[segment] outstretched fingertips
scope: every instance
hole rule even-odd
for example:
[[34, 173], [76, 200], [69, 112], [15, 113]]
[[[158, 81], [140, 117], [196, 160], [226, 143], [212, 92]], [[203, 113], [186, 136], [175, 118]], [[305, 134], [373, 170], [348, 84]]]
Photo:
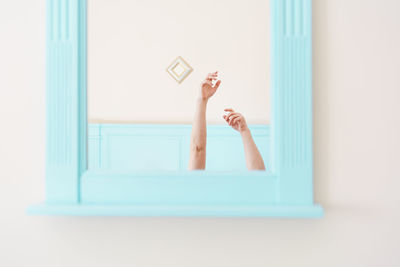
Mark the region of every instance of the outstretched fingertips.
[[240, 117], [235, 117], [237, 118], [232, 119], [232, 124], [236, 124], [240, 122]]
[[221, 80], [218, 80], [215, 85], [214, 88], [216, 89], [220, 86], [221, 82]]
[[227, 116], [225, 115], [223, 115], [223, 118], [228, 125], [229, 125], [229, 120]]

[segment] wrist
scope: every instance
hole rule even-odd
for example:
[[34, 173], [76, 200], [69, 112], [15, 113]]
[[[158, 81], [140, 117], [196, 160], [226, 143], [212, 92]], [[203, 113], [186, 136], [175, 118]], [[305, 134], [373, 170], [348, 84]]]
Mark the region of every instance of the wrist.
[[203, 104], [207, 104], [208, 102], [208, 98], [200, 97], [198, 97], [197, 102]]
[[246, 126], [245, 128], [240, 131], [240, 133], [242, 136], [246, 136], [251, 135], [251, 133], [248, 127]]

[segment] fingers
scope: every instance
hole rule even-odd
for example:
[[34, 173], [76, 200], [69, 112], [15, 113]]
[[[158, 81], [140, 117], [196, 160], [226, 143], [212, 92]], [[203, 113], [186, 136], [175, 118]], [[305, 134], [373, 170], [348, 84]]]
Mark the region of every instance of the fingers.
[[218, 71], [217, 71], [213, 73], [210, 73], [206, 76], [209, 77], [217, 77], [218, 75]]
[[241, 116], [238, 117], [231, 120], [231, 125], [234, 125], [240, 122], [242, 118]]
[[225, 112], [229, 112], [229, 114], [225, 115], [223, 115], [223, 119], [227, 122], [229, 126], [234, 127], [236, 130], [236, 127], [240, 127], [238, 126], [243, 123], [246, 124], [244, 116], [240, 113], [236, 112], [231, 108], [225, 108], [224, 110]]
[[243, 118], [242, 114], [235, 112], [234, 111], [232, 108], [225, 108], [224, 110], [225, 112], [229, 112], [229, 114], [225, 115], [223, 115], [224, 120], [231, 126], [232, 126], [236, 123], [241, 121], [240, 120]]
[[216, 71], [212, 73], [207, 74], [210, 76], [217, 76], [218, 75], [218, 71]]
[[207, 84], [211, 86], [212, 86], [212, 80], [206, 79], [203, 81], [203, 84]]
[[[215, 89], [218, 89], [219, 85], [220, 87], [221, 81], [222, 80], [218, 80], [218, 71], [217, 71], [213, 73], [209, 73], [206, 78], [204, 83], [206, 83], [211, 86]], [[217, 81], [214, 86], [212, 83], [214, 81], [216, 81], [217, 79]]]
[[207, 76], [206, 80], [217, 80], [218, 72], [219, 71], [217, 71], [213, 73], [209, 73]]
[[227, 120], [228, 123], [231, 127], [234, 123], [233, 122], [238, 119], [240, 120], [241, 117], [240, 114], [238, 114], [230, 116]]
[[222, 80], [218, 80], [214, 86], [214, 89], [218, 89], [219, 85], [220, 87], [221, 81]]
[[240, 115], [238, 114], [240, 113], [232, 112], [227, 115], [227, 119], [228, 119], [232, 116], [236, 115]]
[[228, 125], [233, 127], [238, 124], [242, 120], [242, 116], [238, 115], [230, 117], [230, 119], [227, 119], [227, 117], [225, 114], [223, 117], [228, 124]]
[[232, 126], [233, 124], [233, 120], [237, 119], [238, 117], [239, 119], [243, 116], [239, 113], [231, 113], [227, 115], [224, 115], [223, 117], [228, 124]]
[[226, 115], [223, 116], [223, 117], [227, 124], [230, 125], [229, 122], [228, 116]]

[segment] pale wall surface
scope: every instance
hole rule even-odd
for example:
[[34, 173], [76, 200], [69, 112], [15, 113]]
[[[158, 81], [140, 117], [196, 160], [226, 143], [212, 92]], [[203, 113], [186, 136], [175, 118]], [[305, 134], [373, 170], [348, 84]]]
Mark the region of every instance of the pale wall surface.
[[44, 136], [45, 132], [44, 49], [44, 1], [2, 1], [0, 5], [0, 117], [2, 124], [0, 134], [1, 185], [0, 190], [0, 266], [39, 266], [43, 267], [64, 266], [200, 266], [231, 266], [305, 266], [309, 267], [332, 266], [400, 266], [399, 244], [400, 240], [400, 163], [400, 74], [399, 1], [345, 0], [316, 0], [314, 6], [315, 106], [315, 168], [316, 200], [326, 208], [326, 216], [319, 220], [177, 218], [98, 218], [28, 217], [23, 213], [27, 205], [40, 201], [44, 195]]
[[[207, 116], [208, 123], [226, 124], [222, 118], [224, 108], [231, 107], [243, 113], [249, 123], [268, 124], [270, 120], [270, 53], [270, 19], [269, 0], [252, 0], [242, 1], [220, 0], [161, 0], [141, 1], [121, 0], [117, 1], [101, 0], [88, 0], [88, 112], [90, 121], [113, 121], [155, 123], [191, 123], [193, 118], [195, 103], [201, 83], [208, 73], [218, 70], [221, 75], [222, 82], [218, 91], [209, 102]], [[195, 70], [179, 85], [165, 70], [177, 56], [182, 56]]]

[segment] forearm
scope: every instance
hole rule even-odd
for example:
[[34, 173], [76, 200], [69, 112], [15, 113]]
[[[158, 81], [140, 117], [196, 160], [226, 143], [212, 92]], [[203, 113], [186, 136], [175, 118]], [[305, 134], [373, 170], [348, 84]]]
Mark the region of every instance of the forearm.
[[195, 116], [192, 127], [191, 139], [190, 152], [189, 169], [192, 170], [201, 169], [205, 169], [206, 159], [206, 114], [207, 100], [201, 98], [197, 100], [196, 107]]
[[241, 135], [244, 147], [246, 161], [246, 165], [248, 170], [265, 170], [265, 167], [264, 162], [260, 153], [256, 145], [249, 129], [247, 129], [240, 133], [242, 134]]

